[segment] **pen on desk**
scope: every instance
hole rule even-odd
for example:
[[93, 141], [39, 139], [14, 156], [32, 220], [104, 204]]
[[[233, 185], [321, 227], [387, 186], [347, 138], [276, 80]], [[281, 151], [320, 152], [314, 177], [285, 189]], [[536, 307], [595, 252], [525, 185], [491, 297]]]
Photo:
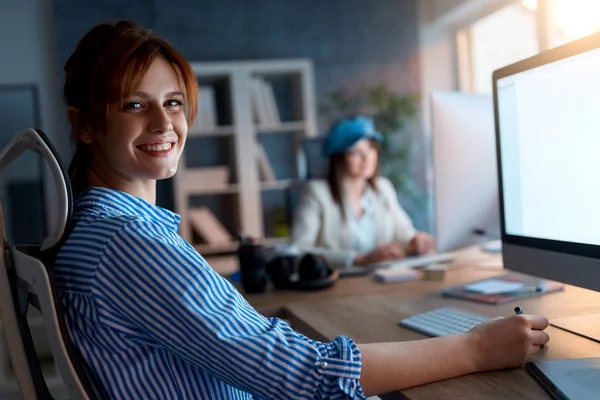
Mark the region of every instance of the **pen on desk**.
[[501, 293], [504, 295], [517, 295], [531, 293], [535, 293], [542, 292], [545, 288], [541, 285], [537, 285], [539, 286], [524, 287], [520, 289], [508, 292]]

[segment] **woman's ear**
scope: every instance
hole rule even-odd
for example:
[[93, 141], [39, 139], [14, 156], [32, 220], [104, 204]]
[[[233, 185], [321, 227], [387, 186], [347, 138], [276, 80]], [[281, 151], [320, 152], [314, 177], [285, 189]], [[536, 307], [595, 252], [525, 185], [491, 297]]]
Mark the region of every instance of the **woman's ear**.
[[92, 144], [93, 140], [92, 132], [83, 124], [80, 111], [73, 107], [67, 107], [67, 116], [72, 127], [73, 127], [73, 131], [76, 138], [86, 144]]

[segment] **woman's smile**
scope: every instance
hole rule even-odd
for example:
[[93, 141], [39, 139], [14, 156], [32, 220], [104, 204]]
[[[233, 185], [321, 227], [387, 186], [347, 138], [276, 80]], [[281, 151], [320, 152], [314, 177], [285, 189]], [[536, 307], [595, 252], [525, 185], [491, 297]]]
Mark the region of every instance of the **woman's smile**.
[[176, 146], [177, 142], [173, 141], [168, 142], [147, 144], [136, 146], [137, 149], [141, 151], [145, 154], [155, 157], [165, 157], [170, 155], [176, 150]]

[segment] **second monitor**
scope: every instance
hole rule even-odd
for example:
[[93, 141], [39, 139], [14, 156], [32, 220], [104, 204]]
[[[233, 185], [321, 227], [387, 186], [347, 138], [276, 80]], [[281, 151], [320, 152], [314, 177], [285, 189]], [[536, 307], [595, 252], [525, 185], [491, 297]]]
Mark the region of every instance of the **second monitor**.
[[[458, 92], [432, 92], [431, 99], [435, 213], [435, 237], [438, 251], [443, 252], [493, 239], [499, 236], [499, 224], [498, 191], [493, 104], [491, 96]], [[488, 237], [477, 236], [476, 231], [486, 232]]]

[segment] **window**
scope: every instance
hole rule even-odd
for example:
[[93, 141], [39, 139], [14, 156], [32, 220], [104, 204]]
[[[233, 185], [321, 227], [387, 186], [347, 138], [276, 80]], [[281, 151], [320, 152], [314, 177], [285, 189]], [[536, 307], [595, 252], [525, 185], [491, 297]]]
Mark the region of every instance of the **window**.
[[494, 70], [539, 53], [536, 16], [537, 0], [526, 0], [511, 4], [479, 20], [458, 32], [457, 37], [460, 87], [464, 91], [483, 93], [492, 93], [491, 75]]
[[546, 0], [548, 27], [548, 47], [555, 47], [591, 34], [600, 30], [600, 0]]
[[510, 4], [460, 29], [457, 33], [458, 68], [460, 89], [465, 91], [491, 94], [491, 77], [494, 70], [534, 55], [540, 51], [559, 46], [596, 32], [600, 31], [600, 0], [512, 0], [505, 0]]

